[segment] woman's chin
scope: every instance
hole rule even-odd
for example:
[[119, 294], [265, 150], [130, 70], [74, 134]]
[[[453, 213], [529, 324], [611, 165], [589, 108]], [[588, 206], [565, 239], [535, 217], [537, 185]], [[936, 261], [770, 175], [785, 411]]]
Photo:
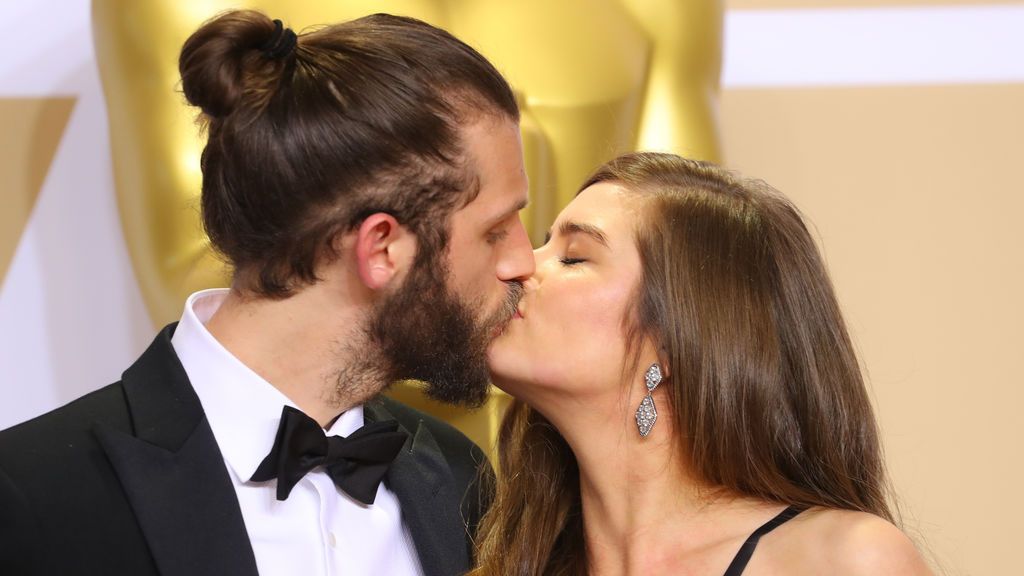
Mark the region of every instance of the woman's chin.
[[513, 340], [509, 338], [507, 331], [494, 338], [489, 345], [487, 352], [487, 356], [488, 370], [492, 373], [492, 377], [496, 376], [513, 376], [513, 369], [517, 364], [522, 365], [522, 354], [517, 350]]
[[[511, 359], [492, 347], [488, 355], [488, 369], [490, 376], [491, 382], [494, 386], [511, 395], [518, 397], [522, 387], [521, 381], [522, 375], [519, 370], [512, 370], [516, 365]], [[523, 366], [520, 362], [519, 367]]]
[[500, 361], [500, 358], [497, 358], [493, 349], [488, 352], [488, 370], [492, 384], [507, 393], [506, 385], [511, 375], [504, 368], [508, 365]]

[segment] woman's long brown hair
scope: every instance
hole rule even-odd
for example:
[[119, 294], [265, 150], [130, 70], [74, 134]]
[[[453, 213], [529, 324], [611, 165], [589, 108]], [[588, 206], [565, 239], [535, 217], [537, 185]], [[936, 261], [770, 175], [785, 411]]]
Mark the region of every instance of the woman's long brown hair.
[[[637, 153], [620, 157], [599, 168], [580, 190], [599, 182], [614, 182], [633, 193], [642, 208], [634, 233], [644, 269], [627, 329], [631, 341], [646, 336], [661, 346], [671, 377], [665, 381], [680, 450], [691, 474], [704, 483], [738, 494], [791, 505], [865, 511], [893, 521], [876, 424], [855, 354], [824, 263], [797, 209], [766, 183], [742, 178], [720, 167], [667, 154]], [[499, 435], [500, 472], [495, 499], [478, 531], [476, 574], [501, 575], [586, 574], [587, 566], [577, 464], [569, 447], [556, 429], [536, 411], [518, 401], [508, 412]]]

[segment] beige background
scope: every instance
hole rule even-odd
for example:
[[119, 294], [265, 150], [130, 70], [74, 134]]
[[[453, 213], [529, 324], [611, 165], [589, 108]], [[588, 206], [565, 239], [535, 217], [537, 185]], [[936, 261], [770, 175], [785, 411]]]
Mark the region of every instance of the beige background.
[[890, 471], [907, 513], [907, 528], [917, 531], [949, 571], [976, 574], [1020, 574], [1011, 554], [1022, 535], [1016, 524], [1024, 512], [1019, 492], [1023, 471], [1020, 444], [1024, 431], [1019, 411], [1024, 401], [1024, 370], [1020, 363], [1024, 309], [1024, 253], [1024, 189], [1020, 182], [1020, 159], [1024, 149], [1024, 85], [832, 89], [727, 90], [721, 108], [728, 164], [763, 178], [790, 195], [816, 227], [870, 381], [886, 445]]
[[[1024, 371], [1017, 356], [1024, 343], [1020, 328], [1024, 323], [1024, 189], [1020, 175], [1024, 146], [1024, 75], [1015, 83], [989, 84], [933, 82], [922, 85], [740, 87], [743, 83], [728, 84], [722, 91], [719, 111], [727, 165], [768, 181], [794, 199], [815, 226], [866, 369], [882, 428], [892, 477], [903, 506], [907, 526], [947, 574], [1021, 574], [1014, 552], [1022, 532], [1016, 525], [1024, 510], [1018, 490], [1024, 470], [1018, 442], [1024, 438], [1024, 418], [1016, 414], [1024, 399]], [[0, 121], [0, 170], [5, 175], [0, 195], [0, 428], [42, 412], [113, 379], [147, 345], [154, 329], [145, 314], [120, 233], [110, 176], [106, 119], [93, 59], [86, 0], [0, 4], [0, 18], [23, 24], [0, 38]], [[729, 10], [769, 10], [834, 7], [1018, 6], [1022, 3], [937, 0], [730, 0]], [[31, 34], [29, 23], [46, 21], [47, 34]]]
[[[1020, 574], [1015, 552], [1024, 533], [1017, 522], [1024, 514], [1020, 488], [1024, 467], [1020, 443], [1024, 438], [1024, 371], [1020, 359], [1024, 321], [1024, 186], [1020, 176], [1024, 153], [1024, 84], [952, 85], [724, 89], [720, 109], [727, 165], [764, 179], [792, 197], [815, 226], [866, 369], [882, 430], [890, 472], [902, 505], [906, 527], [929, 552], [941, 571], [951, 574]], [[731, 0], [729, 8], [775, 9], [781, 7], [955, 5], [983, 3], [947, 1]]]
[[0, 171], [5, 177], [2, 208], [0, 212], [0, 284], [22, 234], [63, 133], [74, 103], [73, 98], [0, 98], [0, 126], [5, 127], [0, 134]]
[[974, 6], [1015, 5], [1020, 4], [1019, 0], [725, 0], [726, 8], [732, 10], [767, 10], [790, 9], [851, 8], [885, 7], [890, 8], [950, 6]]

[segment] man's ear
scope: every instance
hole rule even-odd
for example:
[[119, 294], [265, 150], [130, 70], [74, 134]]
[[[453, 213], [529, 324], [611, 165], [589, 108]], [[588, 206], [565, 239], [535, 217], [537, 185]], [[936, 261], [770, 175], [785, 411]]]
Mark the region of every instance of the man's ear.
[[364, 220], [358, 229], [355, 241], [355, 252], [358, 272], [361, 280], [367, 287], [373, 290], [381, 289], [388, 285], [410, 261], [408, 244], [415, 241], [411, 234], [401, 226], [393, 216], [383, 213], [375, 213]]

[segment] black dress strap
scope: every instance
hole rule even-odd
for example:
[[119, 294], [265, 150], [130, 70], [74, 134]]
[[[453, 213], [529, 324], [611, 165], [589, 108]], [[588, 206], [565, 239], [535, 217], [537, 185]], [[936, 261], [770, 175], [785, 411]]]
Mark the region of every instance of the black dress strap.
[[747, 565], [757, 545], [760, 538], [794, 517], [804, 509], [793, 506], [789, 506], [776, 516], [757, 529], [748, 537], [727, 569], [724, 576], [740, 576]]

